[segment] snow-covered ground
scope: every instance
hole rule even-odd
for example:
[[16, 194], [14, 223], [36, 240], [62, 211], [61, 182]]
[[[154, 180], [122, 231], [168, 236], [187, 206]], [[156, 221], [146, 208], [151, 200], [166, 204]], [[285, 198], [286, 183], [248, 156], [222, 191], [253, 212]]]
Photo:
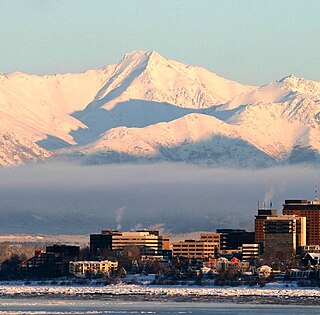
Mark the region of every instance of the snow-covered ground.
[[59, 243], [78, 244], [82, 246], [88, 245], [89, 241], [89, 235], [86, 234], [82, 235], [56, 235], [34, 234], [35, 235], [27, 234], [2, 234], [0, 237], [0, 243], [22, 244], [24, 243], [33, 244], [33, 243], [37, 244], [42, 243], [46, 244]]
[[171, 299], [180, 298], [190, 299], [213, 298], [231, 298], [234, 302], [234, 298], [248, 298], [252, 299], [257, 298], [261, 303], [261, 298], [267, 298], [269, 302], [274, 298], [276, 303], [280, 300], [297, 301], [308, 303], [308, 301], [318, 301], [319, 297], [320, 289], [302, 288], [292, 285], [287, 286], [284, 284], [269, 284], [264, 287], [249, 287], [245, 286], [235, 287], [210, 287], [188, 286], [159, 286], [129, 285], [121, 284], [105, 286], [75, 285], [24, 285], [21, 283], [12, 283], [10, 284], [4, 284], [0, 285], [0, 297], [26, 297], [49, 296], [53, 296], [69, 298], [76, 297], [101, 297], [116, 296], [125, 298], [127, 297], [134, 298], [143, 297], [147, 299], [156, 297], [157, 298]]

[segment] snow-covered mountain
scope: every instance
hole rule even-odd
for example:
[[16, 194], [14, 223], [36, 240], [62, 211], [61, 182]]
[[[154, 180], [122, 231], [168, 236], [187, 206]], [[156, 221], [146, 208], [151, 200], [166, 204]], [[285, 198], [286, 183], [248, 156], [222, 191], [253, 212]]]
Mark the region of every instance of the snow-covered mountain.
[[98, 70], [91, 70], [84, 73], [40, 76], [18, 73], [0, 74], [0, 165], [12, 165], [30, 160], [42, 160], [50, 157], [63, 156], [70, 159], [81, 158], [90, 163], [130, 162], [135, 161], [184, 161], [201, 164], [255, 167], [294, 162], [318, 162], [320, 149], [320, 83], [290, 76], [260, 87], [248, 86], [222, 78], [204, 68], [187, 65], [166, 59], [156, 52], [135, 51], [125, 55], [120, 62]]

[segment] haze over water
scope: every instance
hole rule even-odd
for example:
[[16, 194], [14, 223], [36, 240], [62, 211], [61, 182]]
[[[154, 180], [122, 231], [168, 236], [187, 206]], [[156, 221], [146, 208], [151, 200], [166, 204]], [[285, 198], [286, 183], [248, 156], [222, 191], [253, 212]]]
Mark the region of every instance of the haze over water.
[[260, 200], [260, 206], [269, 206], [271, 202], [281, 213], [281, 206], [285, 199], [296, 198], [313, 199], [315, 186], [319, 179], [319, 169], [303, 166], [296, 166], [255, 170], [223, 169], [214, 169], [183, 164], [117, 165], [91, 166], [87, 167], [71, 164], [46, 164], [30, 165], [13, 168], [0, 169], [0, 214], [7, 219], [0, 222], [1, 233], [84, 234], [108, 228], [118, 228], [124, 230], [152, 227], [167, 233], [177, 233], [208, 230], [212, 231], [218, 228], [242, 228], [253, 229], [253, 220]]

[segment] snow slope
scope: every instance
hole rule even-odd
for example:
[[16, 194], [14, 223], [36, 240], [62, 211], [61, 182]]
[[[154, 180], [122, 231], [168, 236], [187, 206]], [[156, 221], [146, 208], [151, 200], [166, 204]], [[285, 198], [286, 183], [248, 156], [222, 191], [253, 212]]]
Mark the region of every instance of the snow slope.
[[203, 68], [186, 65], [170, 60], [165, 59], [156, 52], [134, 51], [125, 56], [115, 68], [113, 74], [106, 82], [92, 102], [82, 111], [77, 112], [73, 115], [89, 128], [77, 130], [73, 134], [79, 144], [89, 143], [108, 130], [117, 126], [138, 127], [143, 127], [160, 122], [170, 121], [192, 112], [198, 112], [202, 109], [223, 103], [241, 93], [252, 91], [253, 87], [248, 86], [224, 79]]
[[319, 118], [320, 106], [320, 87], [319, 83], [289, 76], [279, 81], [242, 93], [231, 101], [205, 110], [186, 114], [182, 117], [163, 123], [156, 124], [142, 128], [136, 128], [118, 127], [102, 134], [98, 140], [86, 146], [69, 149], [78, 155], [87, 156], [87, 160], [93, 163], [131, 161], [139, 159], [150, 160], [186, 161], [196, 163], [203, 163], [211, 165], [246, 166], [267, 166], [285, 162], [318, 162], [320, 149]]
[[170, 122], [160, 123], [143, 128], [134, 128], [120, 127], [112, 129], [101, 136], [97, 141], [86, 146], [70, 148], [67, 152], [71, 152], [76, 156], [86, 156], [87, 161], [91, 163], [100, 163], [105, 160], [112, 162], [134, 161], [143, 159], [145, 161], [184, 161], [201, 164], [232, 166], [269, 165], [273, 164], [273, 159], [253, 145], [241, 136], [239, 127], [228, 124], [214, 117], [202, 114], [193, 113]]
[[84, 73], [37, 76], [20, 73], [0, 74], [0, 138], [1, 142], [0, 165], [12, 165], [30, 160], [40, 160], [59, 155], [66, 156], [71, 159], [81, 157], [91, 163], [100, 163], [138, 161], [184, 161], [212, 165], [266, 166], [290, 162], [318, 162], [320, 154], [320, 83], [290, 76], [260, 87], [248, 86], [222, 78], [204, 68], [187, 65], [165, 58], [156, 52], [134, 51], [125, 55], [121, 62], [96, 70], [90, 70]]

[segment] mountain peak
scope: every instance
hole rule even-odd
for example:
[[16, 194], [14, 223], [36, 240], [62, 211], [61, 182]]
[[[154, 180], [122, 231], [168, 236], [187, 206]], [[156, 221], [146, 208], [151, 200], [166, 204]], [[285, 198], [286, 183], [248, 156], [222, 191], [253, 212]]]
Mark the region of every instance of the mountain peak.
[[161, 57], [159, 53], [155, 51], [149, 51], [139, 50], [136, 50], [129, 52], [124, 55], [123, 59], [127, 59], [144, 58], [157, 58]]
[[[118, 161], [118, 153], [121, 161], [139, 158], [140, 150], [143, 157], [176, 161], [206, 161], [210, 164], [226, 159], [247, 161], [251, 157], [251, 161], [265, 161], [265, 156], [278, 159], [286, 158], [296, 146], [308, 148], [320, 152], [320, 126], [319, 122], [320, 100], [320, 82], [302, 79], [291, 75], [261, 87], [254, 87], [227, 80], [201, 67], [191, 66], [163, 57], [156, 51], [135, 50], [126, 54], [117, 64], [110, 65], [100, 71], [91, 70], [84, 73], [41, 77], [19, 73], [0, 74], [0, 165], [12, 165], [28, 159], [40, 159], [60, 154], [57, 149], [64, 148], [67, 156], [73, 147], [82, 157], [97, 151], [97, 161]], [[99, 141], [106, 134], [109, 141]], [[8, 132], [16, 136], [7, 136]]]
[[316, 82], [311, 80], [307, 80], [303, 78], [299, 78], [291, 74], [285, 77], [277, 82], [281, 83], [284, 88], [300, 94], [315, 94], [319, 95], [320, 93], [320, 86], [319, 82]]
[[146, 56], [150, 53], [149, 51], [139, 50], [134, 50], [130, 52], [129, 52], [124, 55], [123, 59], [128, 59], [136, 57]]
[[295, 86], [300, 83], [305, 82], [306, 80], [302, 78], [299, 78], [292, 74], [288, 75], [279, 80], [278, 82], [283, 84], [289, 87], [291, 86]]
[[292, 74], [290, 74], [286, 76], [279, 80], [279, 82], [284, 82], [290, 80], [296, 80], [300, 78], [298, 78]]
[[125, 54], [123, 58], [120, 63], [120, 64], [124, 66], [133, 65], [134, 67], [137, 65], [142, 65], [146, 66], [157, 65], [165, 60], [164, 58], [160, 56], [160, 54], [155, 51], [134, 50], [134, 51]]

